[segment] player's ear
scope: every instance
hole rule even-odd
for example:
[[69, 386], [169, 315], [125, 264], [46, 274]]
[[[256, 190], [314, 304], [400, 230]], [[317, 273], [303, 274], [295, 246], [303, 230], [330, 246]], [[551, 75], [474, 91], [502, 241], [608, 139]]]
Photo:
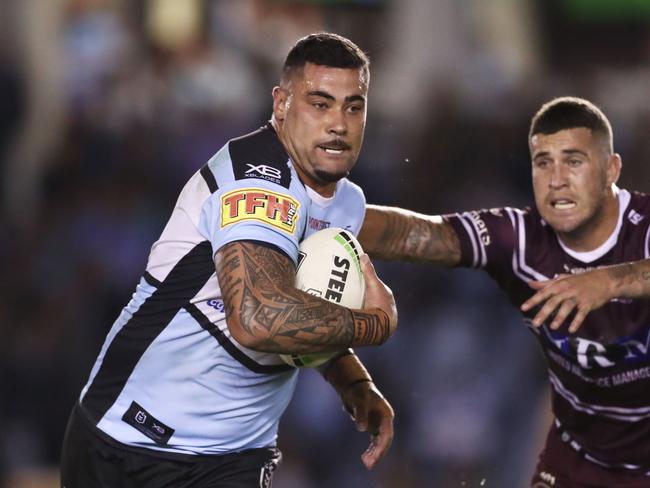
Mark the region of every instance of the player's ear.
[[272, 92], [273, 98], [273, 114], [275, 119], [279, 121], [284, 120], [288, 106], [289, 93], [286, 89], [279, 86], [275, 86]]
[[618, 181], [620, 174], [622, 166], [622, 161], [621, 156], [617, 153], [613, 153], [608, 157], [606, 174], [607, 176], [607, 182], [608, 186], [614, 184]]

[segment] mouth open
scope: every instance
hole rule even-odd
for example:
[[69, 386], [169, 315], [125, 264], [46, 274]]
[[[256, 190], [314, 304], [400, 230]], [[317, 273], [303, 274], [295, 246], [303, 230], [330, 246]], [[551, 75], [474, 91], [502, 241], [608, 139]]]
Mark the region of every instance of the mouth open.
[[343, 153], [343, 149], [336, 149], [319, 146], [322, 149], [328, 154], [339, 155]]
[[330, 141], [326, 143], [320, 144], [317, 147], [322, 150], [328, 154], [333, 155], [341, 155], [345, 151], [350, 149], [350, 146], [344, 142], [340, 140], [336, 140], [334, 141]]
[[550, 202], [552, 207], [555, 209], [560, 210], [567, 210], [575, 208], [577, 204], [574, 201], [566, 199], [556, 199], [558, 200], [553, 200]]

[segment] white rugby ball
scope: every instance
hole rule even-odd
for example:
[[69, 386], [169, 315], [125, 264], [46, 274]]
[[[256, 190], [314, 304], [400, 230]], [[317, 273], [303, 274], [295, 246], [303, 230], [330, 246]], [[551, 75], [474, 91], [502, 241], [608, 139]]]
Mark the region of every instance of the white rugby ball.
[[[327, 228], [313, 234], [300, 243], [296, 278], [296, 287], [310, 294], [349, 308], [357, 309], [363, 306], [365, 291], [365, 283], [359, 260], [363, 252], [359, 243], [350, 232], [339, 228]], [[324, 363], [332, 357], [337, 351], [323, 353], [280, 355], [283, 361], [295, 367], [315, 367]]]

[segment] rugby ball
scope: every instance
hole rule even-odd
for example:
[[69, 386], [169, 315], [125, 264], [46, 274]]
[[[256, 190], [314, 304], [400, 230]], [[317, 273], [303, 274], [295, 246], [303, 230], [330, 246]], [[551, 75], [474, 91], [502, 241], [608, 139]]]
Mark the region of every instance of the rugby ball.
[[[359, 243], [351, 233], [339, 228], [328, 228], [314, 233], [300, 243], [296, 277], [296, 287], [310, 294], [349, 308], [357, 309], [363, 306], [365, 290], [365, 283], [359, 260], [363, 252]], [[326, 353], [279, 355], [284, 362], [295, 367], [316, 367], [324, 363], [332, 357], [337, 351]]]

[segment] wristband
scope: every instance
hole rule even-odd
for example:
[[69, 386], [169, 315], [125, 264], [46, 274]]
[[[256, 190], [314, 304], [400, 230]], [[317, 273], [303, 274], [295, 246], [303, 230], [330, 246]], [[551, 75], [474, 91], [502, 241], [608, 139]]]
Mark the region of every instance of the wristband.
[[331, 368], [335, 362], [344, 357], [350, 355], [354, 355], [354, 352], [348, 348], [337, 353], [324, 364], [319, 368], [320, 372], [325, 380], [329, 381], [328, 377], [328, 373]]

